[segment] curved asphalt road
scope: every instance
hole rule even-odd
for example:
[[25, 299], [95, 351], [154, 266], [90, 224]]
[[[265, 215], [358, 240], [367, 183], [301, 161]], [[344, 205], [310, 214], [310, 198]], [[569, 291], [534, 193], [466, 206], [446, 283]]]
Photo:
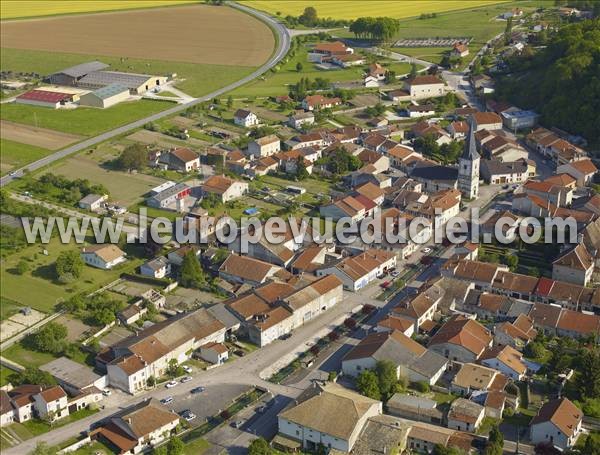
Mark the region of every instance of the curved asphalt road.
[[55, 161], [119, 135], [140, 127], [147, 123], [178, 113], [192, 106], [212, 99], [241, 86], [253, 80], [275, 66], [287, 53], [290, 47], [291, 38], [287, 28], [267, 14], [239, 4], [231, 3], [230, 6], [245, 12], [254, 16], [271, 26], [278, 36], [277, 50], [267, 62], [251, 74], [229, 85], [187, 103], [179, 105], [117, 128], [94, 137], [83, 141], [54, 153], [15, 171], [9, 175], [0, 178], [0, 186], [4, 186], [14, 179], [22, 176], [25, 169], [33, 171], [50, 164]]

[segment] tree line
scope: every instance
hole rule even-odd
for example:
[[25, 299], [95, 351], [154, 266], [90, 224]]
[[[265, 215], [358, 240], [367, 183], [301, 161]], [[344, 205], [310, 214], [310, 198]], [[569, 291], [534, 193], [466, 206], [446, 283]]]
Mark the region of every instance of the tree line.
[[349, 29], [358, 39], [369, 39], [377, 41], [389, 41], [397, 34], [400, 28], [400, 25], [398, 20], [388, 17], [361, 17], [357, 19], [350, 25]]

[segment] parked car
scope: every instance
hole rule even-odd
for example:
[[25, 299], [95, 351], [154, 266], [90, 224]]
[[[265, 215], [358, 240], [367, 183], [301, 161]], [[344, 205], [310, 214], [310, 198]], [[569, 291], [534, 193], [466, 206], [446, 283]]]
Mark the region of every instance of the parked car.
[[193, 394], [196, 394], [204, 392], [205, 388], [201, 386], [199, 386], [194, 388], [189, 391]]
[[243, 350], [239, 349], [234, 351], [234, 354], [240, 357], [244, 357], [245, 356], [245, 352]]
[[232, 422], [231, 426], [238, 429], [241, 428], [244, 422], [240, 420]]
[[177, 386], [178, 382], [173, 380], [168, 382], [165, 385], [166, 388], [172, 388], [176, 386]]
[[165, 405], [173, 402], [174, 400], [172, 396], [168, 396], [160, 400], [161, 404]]
[[285, 340], [288, 339], [293, 335], [290, 333], [286, 333], [282, 335], [278, 338], [281, 340]]
[[186, 376], [184, 377], [179, 381], [182, 383], [186, 383], [192, 380], [193, 378], [190, 376]]
[[179, 415], [187, 421], [190, 421], [196, 418], [196, 416], [191, 410], [187, 409], [180, 412]]
[[187, 365], [183, 365], [182, 368], [186, 373], [192, 373], [193, 370], [191, 366]]
[[380, 285], [384, 289], [389, 287], [391, 283], [390, 281], [386, 281], [384, 282]]
[[107, 397], [111, 395], [112, 393], [113, 392], [109, 389], [103, 389], [102, 391], [102, 395]]
[[392, 271], [391, 274], [392, 278], [393, 276], [394, 278], [399, 276], [400, 274], [400, 272], [396, 271]]

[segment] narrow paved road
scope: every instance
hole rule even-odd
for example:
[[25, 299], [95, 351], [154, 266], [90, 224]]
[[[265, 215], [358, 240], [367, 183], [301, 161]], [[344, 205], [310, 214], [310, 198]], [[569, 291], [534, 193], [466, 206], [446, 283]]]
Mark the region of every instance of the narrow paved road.
[[270, 16], [264, 13], [242, 5], [231, 3], [230, 6], [251, 14], [269, 25], [277, 35], [277, 49], [268, 61], [251, 74], [235, 82], [215, 91], [187, 103], [177, 105], [177, 106], [117, 128], [63, 149], [15, 171], [5, 176], [0, 179], [0, 187], [4, 186], [14, 179], [22, 176], [25, 169], [32, 171], [39, 169], [65, 157], [142, 126], [147, 123], [156, 121], [162, 118], [173, 115], [195, 105], [212, 99], [241, 86], [253, 80], [272, 68], [286, 55], [290, 47], [291, 40], [289, 32], [286, 27]]

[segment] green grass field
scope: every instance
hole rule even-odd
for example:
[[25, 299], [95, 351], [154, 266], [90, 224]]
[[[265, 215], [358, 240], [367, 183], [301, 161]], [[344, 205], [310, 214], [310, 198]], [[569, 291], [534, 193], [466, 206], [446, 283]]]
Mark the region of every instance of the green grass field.
[[318, 16], [324, 18], [330, 17], [337, 19], [353, 19], [366, 16], [385, 16], [397, 18], [403, 18], [417, 16], [424, 13], [436, 13], [464, 9], [466, 5], [470, 7], [486, 6], [491, 4], [500, 3], [507, 0], [470, 0], [466, 2], [459, 0], [403, 0], [399, 1], [381, 0], [372, 0], [360, 2], [353, 0], [321, 0], [317, 1], [297, 0], [245, 0], [240, 3], [274, 14], [280, 13], [281, 16], [291, 15], [296, 16], [300, 15], [307, 6], [314, 6], [317, 10]]
[[35, 72], [43, 75], [47, 75], [67, 67], [76, 65], [87, 61], [98, 60], [110, 65], [111, 70], [138, 73], [167, 74], [176, 73], [182, 81], [176, 84], [179, 89], [192, 96], [201, 96], [242, 78], [254, 71], [254, 67], [244, 67], [220, 65], [184, 63], [128, 58], [123, 63], [119, 57], [110, 57], [99, 55], [86, 55], [66, 53], [56, 53], [43, 51], [2, 48], [0, 52], [0, 64], [2, 70], [10, 70], [16, 72]]
[[[317, 68], [314, 64], [309, 62], [307, 56], [308, 48], [300, 48], [293, 57], [284, 62], [276, 73], [268, 72], [261, 78], [255, 80], [233, 91], [232, 94], [235, 97], [266, 97], [284, 95], [289, 92], [289, 86], [298, 82], [300, 78], [307, 77], [313, 80], [318, 77], [327, 79], [331, 82], [345, 82], [361, 80], [367, 66], [366, 65], [343, 69], [321, 70]], [[394, 63], [385, 66], [394, 71], [399, 75], [410, 72], [410, 65], [403, 63]], [[302, 71], [297, 71], [296, 67], [297, 63], [301, 63], [303, 67]]]
[[[115, 280], [121, 273], [132, 270], [141, 264], [142, 260], [132, 258], [122, 265], [107, 271], [85, 266], [80, 279], [69, 284], [64, 285], [57, 282], [54, 277], [53, 265], [61, 251], [74, 250], [79, 251], [82, 246], [74, 243], [68, 244], [62, 244], [56, 235], [48, 245], [35, 244], [23, 249], [19, 253], [5, 258], [0, 266], [1, 294], [3, 298], [9, 299], [23, 306], [29, 306], [43, 312], [50, 313], [59, 302], [81, 292], [91, 292], [96, 289]], [[15, 274], [14, 269], [17, 263], [23, 259], [28, 262], [30, 270], [22, 275]], [[47, 256], [42, 253], [45, 248], [48, 252]]]
[[391, 50], [402, 54], [421, 59], [437, 64], [440, 64], [443, 57], [446, 52], [450, 50], [450, 48], [430, 47], [432, 48], [391, 48]]
[[46, 149], [30, 145], [4, 139], [0, 139], [0, 166], [1, 174], [4, 175], [14, 168], [21, 167], [26, 164], [33, 162], [53, 152]]
[[20, 0], [18, 1], [4, 1], [0, 3], [0, 20], [9, 19], [46, 16], [97, 12], [160, 7], [182, 4], [197, 3], [199, 0], [96, 0], [92, 1], [88, 0], [71, 0], [67, 1], [63, 0], [44, 1], [36, 0]]
[[0, 115], [2, 119], [24, 124], [34, 125], [38, 127], [87, 136], [92, 136], [164, 110], [174, 106], [172, 102], [167, 101], [141, 100], [139, 101], [125, 102], [106, 109], [100, 109], [79, 107], [75, 109], [60, 109], [56, 110], [47, 108], [20, 104], [11, 104], [3, 105]]

